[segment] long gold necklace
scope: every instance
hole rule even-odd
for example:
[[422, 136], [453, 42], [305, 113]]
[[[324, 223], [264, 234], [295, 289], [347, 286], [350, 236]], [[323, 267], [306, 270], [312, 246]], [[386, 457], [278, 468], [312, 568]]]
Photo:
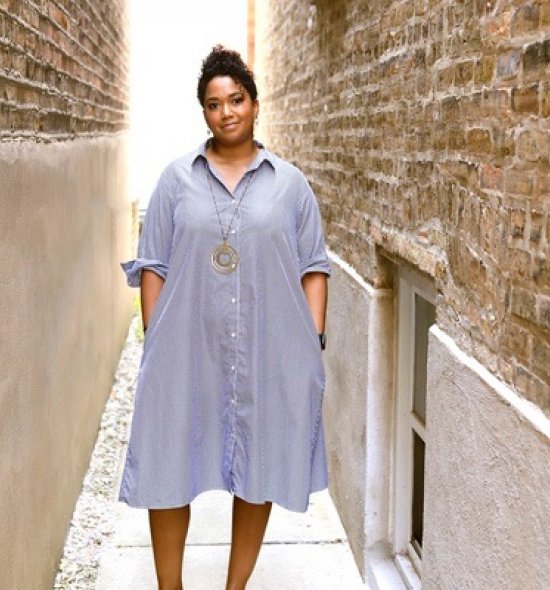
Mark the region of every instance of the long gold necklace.
[[211, 252], [211, 262], [213, 266], [218, 272], [226, 274], [233, 272], [236, 268], [239, 261], [239, 256], [237, 250], [227, 242], [228, 235], [231, 229], [234, 218], [239, 207], [246, 194], [255, 171], [250, 172], [245, 188], [234, 210], [228, 226], [225, 232], [222, 224], [220, 214], [215, 196], [211, 178], [212, 174], [210, 171], [208, 163], [206, 163], [206, 172], [211, 194], [213, 199], [218, 218], [219, 225], [222, 237], [222, 243], [214, 247]]

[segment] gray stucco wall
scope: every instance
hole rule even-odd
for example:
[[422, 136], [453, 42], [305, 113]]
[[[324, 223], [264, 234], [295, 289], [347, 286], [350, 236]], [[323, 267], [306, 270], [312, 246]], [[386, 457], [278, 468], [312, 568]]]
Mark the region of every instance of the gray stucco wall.
[[14, 142], [0, 145], [0, 297], [3, 325], [0, 334], [0, 482], [0, 520], [3, 532], [0, 538], [1, 587], [34, 590], [51, 588], [74, 506], [79, 493], [104, 406], [132, 312], [132, 294], [117, 263], [132, 252], [132, 207], [126, 191], [126, 134], [104, 138], [55, 143]]
[[324, 404], [324, 420], [327, 455], [329, 470], [329, 490], [346, 531], [356, 561], [361, 563], [365, 544], [364, 529], [366, 424], [367, 330], [369, 311], [369, 295], [341, 269], [333, 263], [333, 272], [329, 282], [329, 294], [326, 325], [327, 343], [324, 360], [326, 376], [326, 384]]
[[540, 590], [550, 587], [550, 449], [548, 420], [536, 406], [520, 398], [475, 361], [460, 352], [449, 337], [435, 326], [430, 333], [428, 371], [428, 396], [429, 418], [427, 428], [424, 537], [422, 572], [422, 588], [426, 590], [483, 590], [495, 588], [502, 590]]
[[358, 567], [365, 578], [368, 553], [375, 545], [386, 545], [389, 539], [389, 515], [391, 443], [391, 417], [393, 402], [393, 295], [390, 289], [375, 289], [366, 283], [343, 261], [331, 252], [333, 273], [329, 281], [329, 293], [326, 328], [328, 339], [324, 360], [326, 372], [326, 388], [324, 406], [324, 420], [329, 471], [329, 490], [346, 531]]

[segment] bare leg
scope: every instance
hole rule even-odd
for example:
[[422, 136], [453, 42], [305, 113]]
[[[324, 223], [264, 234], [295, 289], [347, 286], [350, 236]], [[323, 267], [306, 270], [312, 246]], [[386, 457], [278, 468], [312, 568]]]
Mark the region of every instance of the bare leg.
[[246, 584], [252, 573], [261, 547], [271, 510], [272, 502], [261, 504], [255, 504], [249, 503], [234, 495], [233, 506], [232, 539], [227, 581], [225, 590], [245, 590]]
[[182, 507], [166, 509], [149, 509], [149, 520], [155, 565], [159, 590], [183, 590], [182, 579], [182, 571], [184, 548], [190, 520], [190, 503]]

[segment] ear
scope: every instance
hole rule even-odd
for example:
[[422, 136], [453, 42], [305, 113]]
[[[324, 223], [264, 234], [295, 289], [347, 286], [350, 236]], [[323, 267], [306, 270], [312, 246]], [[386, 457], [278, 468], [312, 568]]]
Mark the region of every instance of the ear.
[[258, 116], [259, 112], [259, 101], [256, 99], [253, 104], [254, 114], [254, 118], [256, 118]]

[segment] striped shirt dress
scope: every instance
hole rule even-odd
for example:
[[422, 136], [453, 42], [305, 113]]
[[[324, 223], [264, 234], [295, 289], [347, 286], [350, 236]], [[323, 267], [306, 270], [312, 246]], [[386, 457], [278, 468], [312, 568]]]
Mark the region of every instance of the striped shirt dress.
[[[256, 142], [258, 153], [232, 193], [206, 157], [207, 141], [188, 154], [175, 159], [164, 168], [151, 195], [139, 239], [136, 259], [120, 262], [129, 286], [140, 287], [142, 269], [151, 269], [165, 280], [149, 319], [138, 376], [131, 427], [118, 499], [135, 508], [167, 508], [184, 506], [206, 490], [223, 489], [253, 504], [271, 501], [297, 513], [307, 511], [310, 493], [327, 488], [328, 478], [322, 416], [325, 375], [318, 334], [300, 280], [308, 272], [331, 273], [317, 200], [302, 171]], [[211, 263], [211, 250], [223, 241], [219, 221], [226, 230], [233, 216], [227, 242], [238, 251], [238, 264], [232, 272], [220, 273]]]

